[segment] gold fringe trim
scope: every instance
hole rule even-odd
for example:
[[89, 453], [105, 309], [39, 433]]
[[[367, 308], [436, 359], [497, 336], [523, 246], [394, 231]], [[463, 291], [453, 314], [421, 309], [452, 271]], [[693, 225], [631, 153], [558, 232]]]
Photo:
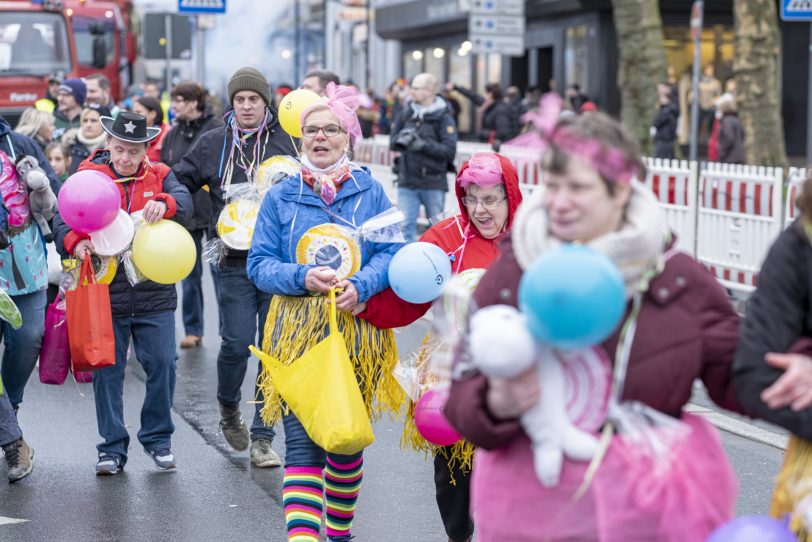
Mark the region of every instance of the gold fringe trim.
[[[432, 457], [439, 454], [447, 459], [452, 485], [457, 485], [453, 473], [457, 468], [466, 474], [470, 474], [475, 446], [466, 440], [462, 439], [450, 447], [442, 447], [430, 443], [421, 436], [414, 423], [414, 413], [415, 403], [410, 400], [404, 422], [404, 427], [401, 439], [401, 448], [422, 452], [427, 459], [430, 453]], [[443, 347], [441, 339], [430, 333], [425, 336], [417, 353], [415, 362], [421, 392], [431, 388], [437, 383], [438, 379], [431, 371], [430, 363], [431, 355], [439, 348]]]
[[[394, 420], [401, 410], [406, 397], [392, 373], [399, 358], [393, 330], [382, 330], [344, 311], [337, 311], [338, 330], [342, 333], [370, 419], [377, 419], [386, 410]], [[265, 325], [262, 350], [286, 365], [290, 365], [329, 334], [329, 309], [326, 296], [273, 296]], [[270, 375], [264, 367], [257, 378], [257, 384], [264, 397], [264, 404], [261, 410], [262, 421], [267, 425], [272, 425], [279, 421], [285, 408], [273, 385]]]
[[796, 513], [799, 503], [812, 494], [812, 443], [796, 436], [791, 436], [784, 458], [782, 467], [776, 479], [776, 484], [771, 505], [771, 516], [781, 520], [788, 514], [791, 518], [789, 528], [797, 537], [800, 542], [812, 542], [812, 534], [805, 528], [800, 514]]

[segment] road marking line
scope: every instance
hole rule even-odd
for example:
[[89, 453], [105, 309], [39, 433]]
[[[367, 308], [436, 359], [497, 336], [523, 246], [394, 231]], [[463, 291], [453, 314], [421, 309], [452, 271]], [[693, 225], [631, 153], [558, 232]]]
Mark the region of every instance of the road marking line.
[[0, 525], [18, 524], [21, 523], [29, 522], [31, 520], [14, 518], [4, 517], [0, 516]]

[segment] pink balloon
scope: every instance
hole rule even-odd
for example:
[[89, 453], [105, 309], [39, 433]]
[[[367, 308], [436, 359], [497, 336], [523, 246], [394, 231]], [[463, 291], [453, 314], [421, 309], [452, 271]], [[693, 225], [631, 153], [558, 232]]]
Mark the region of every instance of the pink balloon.
[[112, 180], [101, 172], [88, 170], [75, 173], [68, 178], [60, 189], [57, 200], [58, 208], [60, 215], [66, 224], [74, 231], [86, 234], [100, 230], [113, 222], [117, 216], [121, 205], [121, 196], [118, 188]]
[[444, 414], [445, 408], [448, 398], [448, 392], [444, 390], [431, 389], [421, 395], [415, 406], [414, 415], [415, 425], [418, 431], [428, 442], [440, 446], [449, 446], [459, 441], [461, 437], [450, 424]]

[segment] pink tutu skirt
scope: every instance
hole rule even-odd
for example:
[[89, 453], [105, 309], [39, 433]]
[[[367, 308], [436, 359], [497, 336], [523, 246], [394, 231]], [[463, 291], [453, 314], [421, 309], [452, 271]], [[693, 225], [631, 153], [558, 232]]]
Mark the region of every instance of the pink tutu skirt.
[[556, 488], [546, 489], [537, 480], [533, 467], [530, 440], [525, 436], [503, 448], [495, 451], [476, 450], [472, 482], [472, 510], [478, 542], [554, 542], [573, 541], [628, 542], [703, 542], [715, 528], [732, 518], [737, 492], [736, 478], [715, 428], [697, 416], [683, 414], [682, 421], [692, 429], [672, 445], [667, 460], [657, 460], [640, 452], [639, 446], [621, 436], [615, 436], [586, 494], [574, 503], [571, 499], [581, 484], [588, 464], [565, 461], [560, 483]]

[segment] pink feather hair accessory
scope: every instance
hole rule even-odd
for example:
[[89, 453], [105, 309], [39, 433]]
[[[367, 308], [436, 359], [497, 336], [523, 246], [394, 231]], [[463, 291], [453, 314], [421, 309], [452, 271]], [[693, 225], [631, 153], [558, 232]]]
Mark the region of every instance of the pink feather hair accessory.
[[567, 126], [558, 126], [561, 117], [562, 103], [562, 98], [554, 93], [548, 93], [541, 97], [538, 110], [526, 113], [522, 118], [522, 122], [531, 124], [535, 132], [532, 140], [527, 133], [509, 144], [519, 143], [539, 147], [543, 150], [552, 145], [571, 155], [575, 155], [585, 160], [604, 177], [616, 182], [629, 183], [635, 178], [638, 172], [636, 164], [628, 161], [620, 149], [605, 145], [596, 139], [581, 136], [571, 133]]
[[468, 167], [460, 174], [458, 182], [463, 189], [467, 189], [469, 185], [473, 184], [483, 188], [488, 188], [504, 183], [502, 167], [498, 157], [495, 153], [487, 152], [475, 152], [467, 163]]
[[306, 118], [310, 113], [319, 108], [325, 106], [338, 118], [341, 125], [347, 132], [350, 136], [351, 144], [362, 138], [362, 133], [359, 121], [356, 112], [360, 103], [359, 90], [354, 87], [339, 85], [329, 82], [325, 90], [326, 95], [313, 105], [304, 110], [301, 116], [301, 122], [303, 126]]

